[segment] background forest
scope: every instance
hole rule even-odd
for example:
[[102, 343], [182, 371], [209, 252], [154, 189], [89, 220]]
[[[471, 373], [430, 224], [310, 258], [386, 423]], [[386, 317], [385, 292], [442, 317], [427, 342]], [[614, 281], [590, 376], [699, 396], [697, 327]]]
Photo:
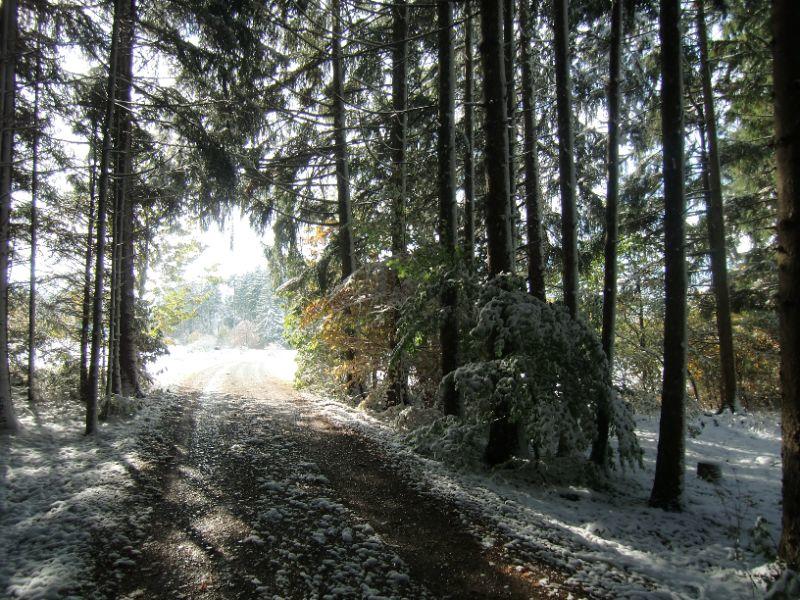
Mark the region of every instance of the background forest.
[[[640, 460], [631, 411], [658, 411], [669, 378], [690, 411], [776, 410], [780, 404], [775, 161], [770, 3], [756, 0], [572, 0], [431, 2], [366, 0], [224, 0], [3, 1], [2, 216], [0, 276], [8, 290], [0, 360], [10, 367], [0, 379], [4, 427], [14, 428], [14, 410], [65, 395], [88, 406], [88, 433], [115, 398], [145, 393], [147, 364], [173, 341], [189, 343], [209, 334], [230, 345], [253, 347], [284, 341], [298, 350], [298, 382], [379, 409], [400, 405], [428, 406], [488, 426], [487, 461], [501, 464], [517, 451], [520, 428], [536, 457], [587, 455], [601, 468]], [[207, 225], [222, 220], [236, 206], [259, 232], [272, 231], [262, 271], [224, 281], [185, 282], [181, 270], [198, 246], [163, 243], [192, 217]], [[663, 340], [678, 296], [685, 297], [685, 366], [672, 362]], [[682, 150], [669, 158], [678, 176], [663, 169], [669, 149], [663, 119], [672, 106]], [[680, 484], [674, 488], [652, 502], [679, 509]], [[683, 264], [686, 290], [668, 283], [675, 264]], [[677, 205], [670, 202], [675, 176], [685, 192]], [[670, 56], [679, 79], [663, 83]], [[784, 554], [797, 567], [798, 546]], [[157, 283], [147, 277], [156, 267], [163, 275]], [[682, 420], [672, 436], [683, 439]]]

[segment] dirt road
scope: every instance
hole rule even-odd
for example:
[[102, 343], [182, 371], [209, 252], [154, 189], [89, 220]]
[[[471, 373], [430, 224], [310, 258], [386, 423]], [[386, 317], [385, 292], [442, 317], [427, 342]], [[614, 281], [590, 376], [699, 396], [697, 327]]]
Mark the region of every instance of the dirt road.
[[141, 518], [131, 519], [131, 529], [98, 544], [98, 579], [104, 576], [106, 596], [136, 598], [536, 598], [565, 595], [537, 586], [539, 577], [560, 578], [549, 570], [522, 574], [506, 563], [499, 547], [484, 547], [467, 524], [468, 517], [444, 500], [423, 494], [394, 470], [381, 445], [354, 432], [335, 427], [287, 384], [287, 365], [262, 353], [221, 352], [216, 356], [186, 357], [171, 393], [164, 394], [159, 418], [143, 433], [141, 457], [129, 466], [139, 489], [126, 509], [134, 515], [150, 514], [144, 525]]

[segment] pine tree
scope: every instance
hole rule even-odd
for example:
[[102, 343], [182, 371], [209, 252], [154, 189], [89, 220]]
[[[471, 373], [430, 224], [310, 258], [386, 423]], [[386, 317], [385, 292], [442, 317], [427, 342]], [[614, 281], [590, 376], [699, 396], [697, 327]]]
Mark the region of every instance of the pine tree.
[[668, 510], [681, 510], [682, 504], [685, 451], [685, 405], [687, 330], [687, 277], [685, 256], [684, 189], [684, 150], [682, 56], [682, 38], [680, 28], [680, 0], [661, 0], [659, 23], [660, 27], [662, 86], [661, 90], [663, 155], [665, 275], [664, 353], [660, 425], [655, 477], [650, 499], [650, 505]]
[[783, 489], [782, 494], [783, 519], [779, 553], [791, 569], [800, 570], [800, 113], [796, 110], [800, 103], [800, 39], [797, 34], [800, 29], [800, 4], [791, 0], [773, 0], [772, 5], [774, 102], [778, 203], [778, 273], [779, 277], [778, 308], [780, 323], [781, 365]]
[[[442, 353], [442, 373], [445, 377], [459, 366], [458, 290], [456, 280], [458, 265], [458, 231], [455, 172], [455, 76], [453, 54], [453, 31], [452, 4], [450, 0], [440, 0], [437, 4], [439, 85], [439, 104], [438, 159], [439, 217], [438, 232], [448, 273], [441, 294], [442, 311], [440, 337]], [[457, 389], [452, 385], [445, 385], [443, 389], [441, 399], [445, 414], [459, 414]]]
[[716, 319], [719, 343], [721, 374], [721, 410], [728, 409], [733, 413], [738, 410], [735, 358], [731, 317], [731, 310], [728, 277], [720, 161], [718, 146], [717, 124], [711, 68], [709, 56], [704, 0], [696, 0], [696, 15], [699, 45], [701, 76], [703, 95], [703, 114], [708, 146], [708, 201], [706, 207], [713, 290], [716, 303]]
[[465, 141], [463, 162], [464, 178], [464, 239], [463, 243], [466, 265], [469, 270], [474, 270], [475, 240], [475, 181], [474, 148], [475, 144], [474, 123], [474, 87], [473, 6], [471, 0], [466, 0], [464, 4], [465, 19], [464, 24], [464, 119], [463, 123]]
[[545, 295], [540, 182], [538, 151], [538, 139], [536, 105], [536, 86], [534, 80], [534, 65], [533, 34], [538, 14], [539, 0], [520, 0], [520, 50], [521, 58], [524, 143], [525, 198], [527, 241], [528, 283], [530, 294], [544, 301]]
[[118, 63], [121, 23], [125, 9], [125, 0], [115, 0], [108, 71], [108, 77], [102, 128], [102, 147], [100, 155], [96, 226], [97, 240], [95, 251], [95, 262], [94, 285], [92, 304], [92, 329], [88, 377], [85, 400], [86, 408], [86, 435], [92, 435], [96, 433], [98, 421], [98, 405], [100, 390], [100, 360], [103, 332], [103, 304], [105, 269], [105, 259], [110, 170], [112, 158], [112, 128], [115, 121], [118, 71]]
[[36, 380], [36, 330], [37, 296], [36, 274], [38, 239], [38, 227], [39, 165], [41, 127], [40, 110], [40, 96], [42, 77], [42, 63], [43, 59], [41, 39], [42, 33], [41, 22], [37, 16], [36, 33], [37, 38], [36, 47], [36, 63], [34, 79], [33, 127], [31, 149], [32, 154], [31, 169], [31, 183], [30, 187], [31, 203], [29, 228], [30, 240], [29, 295], [28, 322], [28, 366], [27, 370], [28, 380], [28, 403], [33, 404], [37, 401]]
[[0, 138], [0, 430], [16, 431], [18, 427], [11, 394], [10, 370], [8, 348], [8, 306], [10, 235], [10, 222], [13, 180], [14, 140], [16, 125], [16, 80], [18, 17], [18, 5], [16, 0], [4, 0], [2, 4], [2, 35], [0, 52], [2, 60], [0, 67], [0, 119], [1, 123]]
[[[613, 369], [613, 361], [616, 313], [617, 281], [618, 208], [619, 188], [619, 160], [620, 88], [623, 28], [623, 0], [613, 0], [611, 11], [611, 28], [608, 97], [608, 129], [607, 184], [605, 223], [603, 305], [601, 342], [608, 362], [609, 369]], [[609, 427], [610, 426], [607, 399], [602, 397], [598, 402], [597, 427], [597, 437], [592, 449], [592, 459], [597, 465], [605, 466], [607, 462]]]
[[[505, 95], [507, 89], [503, 64], [502, 9], [501, 0], [481, 0], [481, 20], [482, 40], [480, 50], [484, 75], [483, 87], [486, 112], [485, 120], [487, 189], [485, 200], [485, 212], [489, 266], [489, 277], [493, 278], [513, 272], [513, 250], [511, 240], [510, 194], [508, 172], [508, 134]], [[504, 400], [492, 407], [492, 417], [485, 459], [491, 465], [502, 463], [521, 450], [519, 425], [511, 421], [510, 408]]]
[[578, 290], [576, 180], [574, 158], [574, 137], [572, 89], [570, 69], [568, 0], [552, 0], [553, 12], [555, 48], [556, 80], [556, 99], [558, 118], [559, 162], [559, 174], [561, 205], [561, 234], [563, 277], [563, 299], [572, 317], [577, 316], [578, 300]]
[[119, 73], [120, 74], [117, 105], [117, 155], [115, 179], [115, 189], [120, 210], [118, 273], [119, 304], [117, 314], [119, 333], [118, 345], [119, 391], [123, 396], [140, 396], [142, 392], [139, 381], [139, 363], [137, 347], [137, 321], [135, 311], [135, 258], [134, 247], [135, 213], [133, 189], [133, 156], [132, 152], [133, 120], [131, 97], [133, 82], [133, 56], [135, 44], [136, 10], [136, 0], [129, 0], [126, 4], [126, 12], [120, 39]]
[[[408, 105], [407, 72], [408, 50], [408, 8], [406, 0], [398, 0], [392, 7], [392, 112], [389, 143], [391, 152], [392, 167], [390, 188], [392, 192], [391, 207], [392, 215], [391, 248], [393, 260], [399, 260], [406, 255], [406, 238], [405, 207], [407, 199], [406, 138], [408, 119], [407, 109]], [[400, 311], [394, 306], [392, 318], [392, 335], [389, 346], [390, 353], [396, 354], [388, 369], [387, 405], [405, 404], [409, 403], [408, 376], [402, 348], [398, 349], [397, 333], [399, 328]], [[400, 283], [396, 270], [392, 270], [390, 275], [395, 295], [399, 294]]]

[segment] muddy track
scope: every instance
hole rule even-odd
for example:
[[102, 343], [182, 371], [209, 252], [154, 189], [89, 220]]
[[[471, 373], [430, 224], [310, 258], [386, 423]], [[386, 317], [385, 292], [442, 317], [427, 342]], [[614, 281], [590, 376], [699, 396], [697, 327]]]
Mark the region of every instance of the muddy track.
[[105, 597], [130, 598], [536, 598], [566, 597], [566, 590], [539, 587], [538, 580], [563, 581], [563, 576], [542, 565], [519, 573], [497, 546], [485, 548], [465, 523], [465, 515], [449, 502], [423, 493], [397, 473], [380, 445], [352, 431], [334, 427], [284, 383], [265, 374], [258, 364], [233, 363], [186, 378], [187, 387], [160, 400], [166, 404], [157, 423], [143, 434], [141, 460], [131, 468], [139, 490], [125, 510], [149, 514], [148, 523], [98, 543], [98, 578], [105, 573]]

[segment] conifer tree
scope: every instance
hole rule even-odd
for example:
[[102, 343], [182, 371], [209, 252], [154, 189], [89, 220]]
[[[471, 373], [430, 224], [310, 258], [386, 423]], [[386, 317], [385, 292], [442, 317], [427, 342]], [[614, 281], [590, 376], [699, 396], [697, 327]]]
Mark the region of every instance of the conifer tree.
[[[440, 335], [442, 354], [442, 373], [445, 377], [459, 366], [458, 290], [455, 275], [458, 269], [458, 228], [456, 199], [455, 164], [455, 76], [453, 54], [453, 33], [452, 4], [450, 0], [440, 0], [437, 4], [439, 84], [439, 114], [438, 150], [439, 168], [438, 176], [439, 198], [439, 240], [442, 247], [447, 273], [442, 292], [442, 317]], [[445, 414], [458, 414], [459, 410], [457, 392], [454, 386], [444, 386], [442, 401]]]
[[684, 481], [685, 441], [685, 414], [687, 331], [687, 277], [685, 256], [684, 137], [683, 119], [682, 40], [680, 25], [680, 0], [661, 0], [659, 20], [661, 47], [661, 84], [664, 202], [665, 206], [664, 229], [665, 283], [664, 344], [661, 413], [655, 477], [650, 498], [650, 505], [668, 510], [681, 510]]
[[[503, 60], [502, 9], [501, 0], [481, 0], [481, 21], [482, 39], [480, 51], [484, 75], [483, 85], [486, 116], [485, 120], [487, 191], [485, 199], [485, 212], [489, 266], [489, 277], [493, 278], [513, 272], [513, 251], [511, 240], [510, 194], [508, 172], [508, 133], [505, 96], [506, 86]], [[486, 461], [492, 465], [502, 463], [521, 450], [519, 426], [511, 420], [510, 408], [505, 400], [492, 406], [489, 438], [485, 454]]]
[[696, 16], [699, 46], [702, 90], [703, 90], [703, 118], [707, 137], [708, 153], [707, 169], [708, 175], [707, 205], [706, 207], [713, 292], [716, 304], [716, 320], [718, 336], [721, 371], [721, 410], [727, 409], [735, 413], [738, 409], [735, 357], [731, 317], [731, 309], [728, 276], [721, 174], [714, 92], [712, 84], [712, 72], [709, 56], [707, 31], [704, 0], [696, 0]]
[[778, 274], [779, 278], [778, 305], [781, 351], [780, 379], [782, 400], [782, 443], [783, 477], [782, 503], [783, 517], [779, 554], [791, 569], [800, 571], [800, 113], [796, 110], [800, 103], [800, 88], [797, 84], [800, 79], [800, 5], [792, 0], [772, 0], [774, 104], [778, 202]]
[[519, 13], [520, 17], [520, 50], [521, 58], [524, 143], [525, 197], [527, 239], [528, 284], [530, 294], [545, 301], [544, 264], [543, 265], [541, 197], [538, 152], [538, 135], [536, 105], [536, 84], [534, 80], [534, 62], [533, 35], [538, 14], [539, 0], [521, 0]]
[[[619, 162], [620, 88], [623, 27], [623, 0], [613, 0], [611, 10], [611, 28], [608, 97], [608, 123], [607, 186], [605, 220], [603, 304], [601, 342], [608, 362], [609, 369], [613, 369], [613, 358], [615, 331], [617, 287], [618, 202], [619, 192]], [[598, 432], [592, 451], [592, 459], [597, 465], [604, 466], [607, 462], [609, 427], [609, 415], [606, 397], [598, 400], [597, 428]]]
[[102, 147], [100, 152], [96, 226], [97, 238], [95, 249], [95, 261], [94, 286], [92, 304], [92, 329], [88, 379], [85, 394], [86, 414], [85, 431], [88, 436], [96, 433], [98, 421], [98, 406], [100, 390], [101, 350], [103, 333], [103, 307], [107, 222], [107, 210], [110, 186], [109, 182], [112, 158], [112, 129], [115, 119], [118, 76], [118, 63], [121, 23], [125, 9], [125, 0], [115, 0], [108, 68], [108, 76], [102, 128]]
[[556, 77], [556, 99], [558, 118], [559, 164], [559, 178], [561, 205], [561, 232], [563, 287], [563, 300], [572, 317], [577, 316], [578, 300], [578, 290], [576, 180], [574, 158], [574, 136], [572, 87], [570, 69], [569, 34], [569, 0], [552, 0], [554, 28]]
[[4, 0], [2, 4], [2, 15], [0, 47], [0, 119], [1, 124], [0, 133], [0, 430], [16, 431], [18, 427], [12, 401], [8, 344], [8, 304], [10, 241], [10, 223], [13, 181], [14, 141], [16, 125], [16, 81], [18, 18], [18, 5], [16, 0]]

